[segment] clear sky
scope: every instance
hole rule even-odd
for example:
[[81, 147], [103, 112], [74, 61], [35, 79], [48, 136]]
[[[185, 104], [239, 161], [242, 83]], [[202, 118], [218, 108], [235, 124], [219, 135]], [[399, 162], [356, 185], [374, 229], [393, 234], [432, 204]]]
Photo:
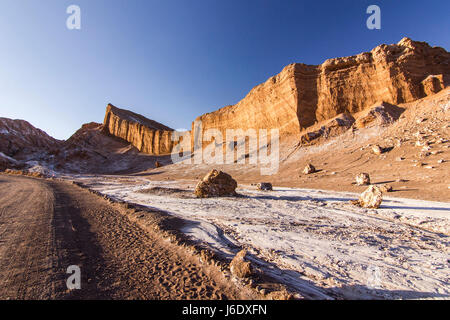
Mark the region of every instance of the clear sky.
[[[329, 58], [351, 55], [370, 50], [381, 43], [395, 43], [405, 36], [450, 50], [450, 2], [441, 0], [415, 1], [342, 0], [338, 1], [268, 0], [121, 0], [0, 0], [0, 117], [25, 119], [58, 139], [66, 139], [84, 123], [93, 121], [102, 122], [107, 103], [126, 108], [174, 128], [189, 128], [195, 117], [239, 101], [255, 86], [281, 71], [285, 65], [295, 62], [318, 64]], [[66, 28], [67, 8], [71, 3], [81, 7], [81, 30], [70, 30]], [[381, 30], [368, 30], [366, 9], [372, 3], [381, 7]]]

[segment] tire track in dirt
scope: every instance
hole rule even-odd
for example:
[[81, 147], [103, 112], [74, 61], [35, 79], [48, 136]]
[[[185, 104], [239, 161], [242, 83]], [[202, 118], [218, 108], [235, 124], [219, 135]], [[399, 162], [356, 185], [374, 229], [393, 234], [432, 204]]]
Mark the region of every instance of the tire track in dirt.
[[[156, 235], [143, 230], [106, 202], [85, 190], [76, 187], [66, 182], [0, 175], [0, 299], [225, 299], [244, 298], [237, 288], [224, 278], [222, 274], [205, 269], [194, 257]], [[78, 265], [81, 270], [81, 290], [66, 290], [67, 267], [71, 265]]]

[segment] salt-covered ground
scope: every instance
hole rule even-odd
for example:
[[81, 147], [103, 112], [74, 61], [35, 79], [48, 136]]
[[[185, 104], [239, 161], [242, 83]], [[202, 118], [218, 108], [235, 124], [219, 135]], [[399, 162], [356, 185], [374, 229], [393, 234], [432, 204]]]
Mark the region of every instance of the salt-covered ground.
[[93, 189], [122, 200], [133, 202], [162, 210], [186, 220], [188, 224], [182, 231], [225, 255], [230, 257], [243, 247], [248, 249], [255, 264], [265, 272], [307, 297], [319, 299], [338, 298], [404, 298], [408, 299], [425, 298], [450, 298], [449, 240], [450, 228], [450, 203], [444, 203], [396, 198], [385, 198], [379, 210], [367, 210], [350, 205], [347, 200], [356, 199], [358, 195], [350, 193], [303, 189], [277, 188], [268, 192], [258, 191], [251, 187], [241, 186], [237, 191], [242, 197], [198, 199], [189, 196], [191, 192], [141, 193], [153, 187], [174, 188], [192, 191], [193, 185], [187, 182], [173, 181], [157, 182], [134, 177], [79, 176], [70, 178], [86, 183]]

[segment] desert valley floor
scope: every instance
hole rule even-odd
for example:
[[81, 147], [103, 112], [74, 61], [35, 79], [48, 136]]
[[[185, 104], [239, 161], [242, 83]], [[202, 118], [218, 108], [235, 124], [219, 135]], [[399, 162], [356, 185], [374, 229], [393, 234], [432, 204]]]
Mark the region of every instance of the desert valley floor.
[[[355, 208], [347, 201], [358, 198], [358, 194], [320, 190], [285, 188], [275, 188], [273, 192], [259, 191], [254, 187], [242, 185], [238, 189], [238, 197], [198, 199], [193, 196], [195, 181], [150, 181], [140, 178], [101, 176], [79, 176], [73, 178], [92, 189], [117, 199], [150, 207], [182, 218], [185, 223], [180, 229], [185, 234], [208, 245], [225, 256], [232, 258], [238, 248], [246, 248], [249, 252], [253, 263], [282, 283], [306, 297], [318, 299], [337, 298], [420, 298], [445, 297], [449, 295], [448, 236], [450, 229], [450, 205], [446, 203], [397, 198], [386, 198], [379, 210]], [[375, 275], [379, 280], [370, 279]]]

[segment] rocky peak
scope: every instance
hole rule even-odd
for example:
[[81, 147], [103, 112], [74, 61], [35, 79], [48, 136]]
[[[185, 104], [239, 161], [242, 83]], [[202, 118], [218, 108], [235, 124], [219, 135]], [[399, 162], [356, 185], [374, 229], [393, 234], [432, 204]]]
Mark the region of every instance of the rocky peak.
[[28, 122], [24, 120], [16, 120], [5, 118], [0, 118], [0, 152], [9, 157], [20, 158], [26, 159], [32, 154], [38, 152], [45, 152], [55, 147], [61, 143], [61, 141], [54, 139], [42, 130], [36, 128]]
[[122, 139], [130, 143], [140, 151], [149, 154], [153, 154], [157, 155], [170, 153], [174, 144], [171, 140], [171, 134], [174, 130], [162, 124], [130, 111], [118, 108], [110, 104], [108, 104], [103, 125], [103, 132]]

